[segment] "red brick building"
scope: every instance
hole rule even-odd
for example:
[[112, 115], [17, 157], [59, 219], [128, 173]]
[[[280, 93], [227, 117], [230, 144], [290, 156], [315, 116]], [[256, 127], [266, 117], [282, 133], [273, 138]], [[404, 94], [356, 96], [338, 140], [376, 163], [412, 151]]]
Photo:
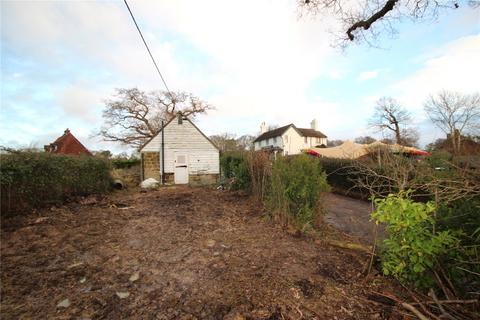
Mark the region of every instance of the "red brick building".
[[91, 152], [71, 133], [69, 129], [66, 129], [63, 135], [58, 138], [52, 143], [44, 146], [45, 151], [47, 152], [59, 154], [82, 155], [87, 155], [92, 156]]

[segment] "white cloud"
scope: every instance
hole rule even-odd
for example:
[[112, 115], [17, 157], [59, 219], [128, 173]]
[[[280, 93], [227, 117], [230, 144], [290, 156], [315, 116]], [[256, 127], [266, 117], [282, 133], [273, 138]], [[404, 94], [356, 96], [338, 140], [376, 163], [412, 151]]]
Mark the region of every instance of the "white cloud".
[[[310, 81], [321, 75], [337, 77], [344, 71], [333, 70], [329, 61], [335, 51], [329, 45], [329, 37], [322, 26], [323, 22], [299, 19], [296, 13], [295, 4], [289, 1], [246, 1], [234, 3], [214, 0], [201, 2], [183, 1], [166, 2], [136, 1], [130, 4], [156, 59], [171, 89], [191, 91], [215, 105], [219, 111], [211, 113], [210, 120], [221, 120], [228, 116], [231, 122], [235, 117], [272, 121], [292, 121], [292, 110], [303, 110], [302, 114], [309, 119], [313, 117], [314, 106], [305, 98]], [[109, 83], [102, 83], [102, 87], [135, 86], [145, 89], [163, 89], [157, 75], [123, 3], [59, 2], [43, 3], [12, 3], [5, 6], [3, 38], [22, 52], [28, 52], [37, 62], [52, 66], [61, 66], [67, 70], [79, 62], [86, 66], [108, 74], [113, 78]], [[99, 111], [93, 110], [86, 112], [81, 107], [100, 108], [92, 102], [98, 93], [88, 93], [93, 85], [83, 89], [77, 86], [78, 74], [72, 69], [68, 87], [57, 99], [63, 108], [73, 116], [89, 117]], [[89, 80], [96, 84], [102, 80], [96, 72]], [[185, 50], [193, 50], [202, 57], [193, 56]], [[239, 130], [234, 123], [229, 130]], [[244, 130], [257, 129], [249, 127]]]
[[102, 95], [93, 88], [81, 86], [74, 86], [72, 85], [58, 93], [58, 103], [69, 117], [74, 117], [89, 122], [101, 121], [99, 115], [96, 111], [102, 100]]
[[[171, 89], [190, 91], [216, 106], [217, 110], [199, 119], [199, 126], [209, 134], [228, 131], [238, 135], [256, 132], [261, 121], [282, 124], [293, 122], [300, 126], [308, 126], [312, 118], [317, 117], [322, 131], [333, 138], [334, 132], [357, 133], [354, 129], [348, 131], [341, 129], [365, 127], [364, 123], [351, 114], [361, 113], [351, 109], [367, 108], [372, 104], [349, 106], [331, 102], [319, 97], [312, 101], [307, 96], [307, 91], [316, 78], [344, 79], [355, 65], [350, 60], [330, 47], [330, 34], [324, 30], [332, 23], [323, 19], [298, 19], [294, 1], [247, 0], [238, 2], [215, 0], [193, 1], [153, 1], [139, 0], [129, 3], [157, 61]], [[98, 117], [101, 107], [100, 100], [112, 93], [114, 88], [136, 86], [147, 90], [163, 88], [129, 15], [122, 2], [59, 2], [2, 2], [2, 45], [7, 44], [22, 61], [44, 67], [46, 81], [41, 82], [49, 84], [55, 101], [70, 117], [83, 120], [77, 123], [70, 119], [69, 126], [78, 125], [81, 135], [88, 136], [88, 132], [101, 126]], [[429, 54], [420, 70], [393, 85], [381, 94], [391, 94], [404, 101], [407, 107], [419, 106], [428, 93], [444, 87], [471, 90], [480, 71], [474, 56], [479, 56], [479, 41], [477, 36], [460, 40]], [[27, 69], [11, 71], [22, 75], [16, 83], [30, 79], [32, 83], [26, 85], [34, 90], [42, 70], [38, 68], [33, 72]], [[358, 74], [358, 80], [363, 81], [383, 75], [383, 69], [374, 68]], [[25, 136], [34, 136], [34, 128], [26, 128]], [[63, 123], [53, 130], [64, 131]], [[53, 118], [57, 115], [50, 113], [48, 117]], [[35, 130], [42, 131], [39, 124]]]
[[361, 81], [365, 81], [371, 79], [377, 78], [379, 71], [377, 70], [373, 70], [371, 71], [367, 71], [360, 73], [359, 77], [358, 75], [358, 80]]
[[391, 89], [399, 98], [404, 104], [421, 111], [423, 103], [430, 94], [434, 94], [443, 89], [458, 91], [468, 93], [480, 90], [478, 78], [480, 74], [480, 64], [478, 58], [480, 55], [480, 35], [474, 35], [461, 38], [440, 48], [431, 56], [425, 59], [421, 68], [412, 74], [392, 85]]

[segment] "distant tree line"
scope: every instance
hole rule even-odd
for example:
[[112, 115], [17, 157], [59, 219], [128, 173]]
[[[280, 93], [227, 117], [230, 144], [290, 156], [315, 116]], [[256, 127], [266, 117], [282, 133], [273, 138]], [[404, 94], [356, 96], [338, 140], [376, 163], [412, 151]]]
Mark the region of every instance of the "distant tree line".
[[221, 152], [229, 152], [244, 151], [253, 150], [253, 142], [256, 137], [252, 135], [243, 135], [237, 138], [235, 134], [224, 133], [222, 134], [214, 135], [210, 136], [211, 141], [218, 147]]
[[[162, 121], [168, 121], [180, 111], [184, 114], [192, 118], [213, 109], [211, 105], [190, 93], [157, 91], [145, 92], [133, 87], [126, 89], [117, 89], [116, 93], [113, 98], [106, 100], [103, 114], [104, 124], [97, 133], [107, 141], [113, 141], [138, 148], [160, 131]], [[480, 136], [480, 93], [468, 94], [443, 90], [435, 95], [431, 95], [424, 104], [424, 111], [433, 124], [446, 133], [445, 141], [453, 154], [460, 154], [465, 141], [475, 141], [473, 137]], [[389, 144], [395, 143], [407, 146], [417, 146], [419, 135], [412, 113], [405, 108], [395, 99], [391, 97], [382, 97], [376, 103], [373, 114], [368, 121], [368, 127], [383, 137], [379, 141]], [[222, 152], [252, 150], [255, 136], [247, 134], [239, 137], [231, 133], [224, 133], [211, 136], [212, 142], [217, 145]], [[367, 144], [377, 141], [372, 136], [355, 137], [355, 143]], [[330, 139], [327, 146], [331, 147], [343, 144], [342, 140]], [[441, 142], [435, 142], [429, 147], [439, 146]], [[279, 126], [275, 125], [267, 129], [271, 130]]]

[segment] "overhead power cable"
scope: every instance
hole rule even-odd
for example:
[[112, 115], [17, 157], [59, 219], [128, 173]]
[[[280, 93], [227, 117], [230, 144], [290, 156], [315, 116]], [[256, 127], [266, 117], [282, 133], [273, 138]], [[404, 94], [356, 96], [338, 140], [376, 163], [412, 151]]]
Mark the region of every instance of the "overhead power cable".
[[136, 27], [146, 48], [161, 79], [168, 93], [173, 100], [173, 96], [171, 93], [163, 76], [153, 56], [145, 39], [140, 29], [132, 12], [127, 2], [127, 0], [124, 0], [124, 2]]

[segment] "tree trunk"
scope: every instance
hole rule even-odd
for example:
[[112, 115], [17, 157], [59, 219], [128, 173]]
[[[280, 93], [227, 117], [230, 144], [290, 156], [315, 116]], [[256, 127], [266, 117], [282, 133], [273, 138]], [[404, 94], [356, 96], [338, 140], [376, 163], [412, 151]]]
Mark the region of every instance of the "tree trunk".
[[400, 129], [398, 123], [393, 124], [395, 125], [395, 133], [396, 143], [398, 144], [402, 144], [401, 141], [401, 136]]
[[450, 136], [449, 138], [452, 144], [453, 151], [454, 155], [457, 155], [458, 151], [457, 150], [457, 141], [456, 137], [455, 130], [453, 130], [450, 132]]

